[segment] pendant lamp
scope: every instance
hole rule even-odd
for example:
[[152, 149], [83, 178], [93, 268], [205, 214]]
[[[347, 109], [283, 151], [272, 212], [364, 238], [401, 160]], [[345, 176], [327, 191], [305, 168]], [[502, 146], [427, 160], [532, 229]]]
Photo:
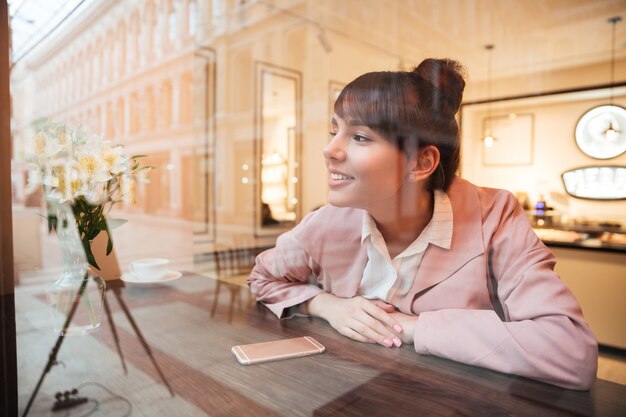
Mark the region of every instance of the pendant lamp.
[[[612, 25], [612, 39], [611, 54], [610, 71], [611, 75], [610, 84], [610, 107], [612, 110], [614, 103], [614, 87], [615, 65], [615, 46], [616, 24], [623, 19], [619, 16], [608, 18], [607, 22]], [[603, 133], [608, 141], [613, 142], [617, 140], [621, 133], [620, 128], [612, 114], [611, 115], [608, 128]]]
[[487, 67], [488, 75], [487, 79], [488, 85], [488, 98], [487, 117], [486, 119], [484, 135], [482, 140], [485, 147], [492, 147], [496, 139], [492, 134], [491, 123], [491, 99], [492, 69], [492, 52], [494, 48], [494, 44], [488, 44], [484, 46], [487, 53]]

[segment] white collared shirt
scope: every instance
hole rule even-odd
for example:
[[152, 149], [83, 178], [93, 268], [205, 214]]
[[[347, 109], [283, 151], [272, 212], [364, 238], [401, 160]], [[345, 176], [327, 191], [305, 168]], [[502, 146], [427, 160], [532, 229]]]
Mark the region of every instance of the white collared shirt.
[[394, 305], [408, 293], [412, 285], [425, 251], [430, 243], [446, 249], [451, 248], [453, 217], [451, 204], [446, 193], [440, 190], [435, 190], [433, 216], [420, 235], [402, 252], [392, 260], [388, 252], [387, 246], [374, 220], [366, 211], [363, 217], [363, 222], [361, 244], [367, 247], [368, 260], [364, 270], [358, 293], [367, 299], [382, 299]]

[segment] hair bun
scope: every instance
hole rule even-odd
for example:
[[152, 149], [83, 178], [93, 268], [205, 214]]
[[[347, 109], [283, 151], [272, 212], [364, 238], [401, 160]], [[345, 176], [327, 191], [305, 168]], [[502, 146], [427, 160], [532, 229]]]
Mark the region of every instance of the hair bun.
[[433, 110], [451, 116], [457, 113], [461, 104], [463, 92], [465, 85], [464, 75], [465, 71], [463, 66], [459, 62], [449, 59], [440, 59], [428, 58], [421, 62], [412, 72], [428, 82], [434, 89], [432, 96], [433, 101], [431, 104]]

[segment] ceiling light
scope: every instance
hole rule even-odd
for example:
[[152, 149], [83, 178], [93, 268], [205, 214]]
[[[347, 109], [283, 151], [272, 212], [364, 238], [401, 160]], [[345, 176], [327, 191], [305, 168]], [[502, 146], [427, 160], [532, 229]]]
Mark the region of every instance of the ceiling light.
[[492, 51], [494, 48], [494, 44], [488, 44], [484, 46], [487, 53], [487, 67], [488, 75], [487, 79], [488, 85], [488, 95], [487, 100], [488, 104], [484, 135], [482, 139], [484, 146], [488, 148], [492, 147], [497, 139], [492, 135], [491, 122], [491, 98], [492, 90], [491, 92], [492, 78], [492, 59], [491, 61]]
[[[616, 24], [623, 19], [619, 16], [613, 16], [606, 21], [612, 25], [612, 39], [611, 54], [610, 71], [611, 75], [610, 84], [610, 101], [611, 109], [613, 108], [614, 100], [614, 86], [615, 64], [615, 44]], [[604, 131], [604, 135], [608, 141], [615, 142], [621, 134], [620, 128], [611, 111], [611, 114], [608, 128]]]

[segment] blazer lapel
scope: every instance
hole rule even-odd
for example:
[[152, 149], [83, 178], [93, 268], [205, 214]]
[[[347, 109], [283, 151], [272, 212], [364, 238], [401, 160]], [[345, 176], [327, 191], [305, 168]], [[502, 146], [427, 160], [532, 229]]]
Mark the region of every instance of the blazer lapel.
[[[361, 246], [362, 209], [340, 209], [327, 206], [320, 210], [318, 221], [301, 229], [297, 233], [302, 246], [319, 265], [324, 275], [323, 280], [325, 289], [343, 297], [351, 297], [357, 294], [367, 260], [367, 250]], [[449, 251], [432, 244], [427, 248], [409, 294], [402, 303], [401, 310], [408, 311], [416, 294], [447, 279], [472, 259], [482, 254], [484, 250], [480, 201], [477, 188], [460, 178], [456, 178], [452, 184], [448, 193], [453, 213], [453, 231], [451, 247]]]
[[451, 203], [453, 214], [453, 231], [451, 247], [449, 250], [430, 244], [427, 249], [417, 272], [412, 288], [402, 304], [405, 311], [409, 311], [415, 294], [438, 284], [451, 276], [470, 260], [482, 254], [484, 249], [482, 229], [481, 208], [477, 189], [462, 179], [456, 178], [450, 188], [448, 195]]

